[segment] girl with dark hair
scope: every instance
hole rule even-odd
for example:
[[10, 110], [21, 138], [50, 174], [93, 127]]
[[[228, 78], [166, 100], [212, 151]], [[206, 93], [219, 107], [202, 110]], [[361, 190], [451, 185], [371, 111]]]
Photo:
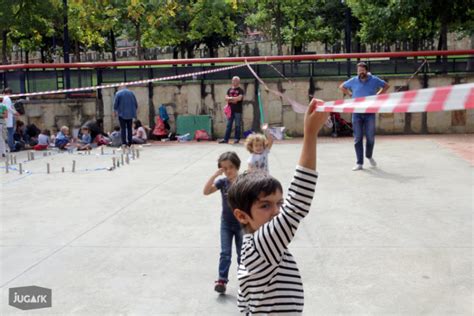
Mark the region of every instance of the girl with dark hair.
[[132, 143], [135, 144], [142, 144], [146, 143], [147, 139], [147, 134], [145, 129], [142, 124], [140, 120], [135, 120], [134, 125], [134, 130], [132, 139]]

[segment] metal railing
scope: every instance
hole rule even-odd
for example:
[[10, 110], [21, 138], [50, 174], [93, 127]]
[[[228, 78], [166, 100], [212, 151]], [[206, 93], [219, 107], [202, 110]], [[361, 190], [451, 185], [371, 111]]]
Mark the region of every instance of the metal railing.
[[[330, 54], [316, 55], [278, 56], [263, 56], [245, 57], [142, 61], [111, 62], [99, 63], [43, 64], [28, 64], [6, 65], [0, 66], [0, 82], [3, 87], [11, 87], [15, 93], [23, 93], [65, 89], [65, 68], [69, 70], [71, 88], [86, 87], [110, 83], [125, 82], [193, 73], [222, 67], [222, 64], [249, 62], [260, 77], [265, 79], [292, 78], [304, 78], [345, 77], [356, 74], [356, 64], [361, 60], [367, 62], [371, 72], [382, 77], [397, 75], [411, 75], [426, 61], [422, 72], [426, 74], [455, 73], [474, 73], [474, 50], [465, 50], [461, 51], [439, 51], [379, 53]], [[234, 76], [238, 76], [242, 79], [255, 79], [247, 67], [241, 67], [236, 69], [179, 79], [179, 82], [197, 80], [212, 81], [229, 80]]]

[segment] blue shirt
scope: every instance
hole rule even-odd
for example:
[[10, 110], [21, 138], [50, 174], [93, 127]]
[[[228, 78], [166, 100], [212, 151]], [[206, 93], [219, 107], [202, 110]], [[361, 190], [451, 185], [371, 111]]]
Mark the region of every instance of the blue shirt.
[[60, 131], [59, 131], [56, 136], [56, 140], [68, 140], [69, 138]]
[[85, 144], [90, 144], [92, 142], [91, 135], [89, 134], [83, 134], [82, 137], [82, 142]]
[[235, 217], [229, 205], [228, 200], [228, 190], [231, 184], [229, 180], [225, 177], [218, 179], [214, 184], [216, 188], [220, 190], [222, 198], [222, 218], [228, 223], [237, 227], [240, 227], [240, 224]]
[[382, 88], [385, 86], [386, 82], [382, 80], [376, 76], [372, 75], [368, 75], [365, 81], [360, 80], [358, 76], [356, 76], [348, 80], [343, 83], [343, 87], [352, 91], [352, 98], [364, 97], [374, 95]]
[[131, 119], [136, 118], [137, 106], [138, 106], [136, 98], [133, 92], [127, 89], [122, 89], [116, 93], [114, 101], [114, 111], [117, 112], [119, 117], [123, 119]]

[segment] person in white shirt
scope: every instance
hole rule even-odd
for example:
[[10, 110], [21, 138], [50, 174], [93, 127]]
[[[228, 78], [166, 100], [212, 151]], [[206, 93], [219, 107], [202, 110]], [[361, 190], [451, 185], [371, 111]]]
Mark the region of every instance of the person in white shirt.
[[269, 133], [268, 128], [268, 124], [263, 124], [262, 129], [266, 134], [259, 134], [255, 133], [248, 136], [245, 143], [246, 148], [251, 154], [247, 161], [248, 165], [248, 171], [262, 170], [268, 173], [269, 172], [268, 159], [268, 155], [273, 144], [273, 136]]
[[265, 172], [257, 171], [240, 175], [228, 191], [228, 199], [234, 215], [243, 227], [245, 232], [241, 254], [241, 261], [238, 272], [239, 289], [238, 294], [238, 305], [241, 313], [248, 315], [260, 314], [271, 315], [278, 314], [293, 315], [303, 313], [304, 297], [302, 280], [294, 258], [288, 249], [302, 219], [309, 213], [318, 175], [316, 171], [316, 159], [317, 135], [320, 130], [327, 120], [328, 114], [315, 111], [316, 107], [321, 101], [313, 99], [309, 106], [304, 119], [304, 139], [299, 161], [285, 200], [280, 182]]
[[50, 137], [51, 133], [50, 130], [46, 129], [45, 129], [39, 134], [38, 139], [38, 144], [33, 147], [34, 150], [46, 150], [50, 144], [51, 142]]
[[12, 89], [7, 87], [3, 91], [4, 96], [3, 97], [3, 104], [7, 107], [8, 115], [6, 121], [7, 130], [8, 134], [8, 138], [7, 141], [11, 152], [15, 151], [14, 137], [15, 127], [15, 116], [19, 116], [19, 114], [15, 109], [11, 100], [9, 96], [10, 95], [12, 94]]
[[134, 130], [132, 139], [132, 143], [135, 144], [142, 144], [146, 143], [147, 139], [147, 134], [145, 129], [142, 125], [141, 121], [140, 120], [136, 120], [134, 123]]

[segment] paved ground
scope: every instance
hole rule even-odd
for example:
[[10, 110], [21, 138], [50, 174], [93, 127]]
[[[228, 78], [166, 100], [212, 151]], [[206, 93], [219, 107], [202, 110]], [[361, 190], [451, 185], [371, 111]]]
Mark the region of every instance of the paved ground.
[[[234, 150], [245, 160], [248, 156], [243, 147], [210, 143], [160, 144], [142, 148], [141, 158], [115, 171], [100, 170], [111, 165], [111, 150], [107, 149], [102, 157], [97, 150], [90, 156], [59, 154], [46, 157], [36, 154], [36, 160], [23, 164], [30, 173], [22, 176], [12, 170], [8, 175], [1, 169], [0, 263], [1, 315], [172, 315], [237, 315], [236, 300], [235, 263], [233, 267], [227, 296], [218, 296], [213, 291], [219, 253], [219, 194], [203, 197], [201, 188], [216, 167], [216, 157], [225, 150]], [[300, 228], [291, 248], [301, 270], [305, 291], [305, 315], [473, 315], [473, 196], [474, 136], [458, 135], [454, 136], [396, 136], [378, 137], [374, 154], [380, 167], [359, 172], [350, 171], [355, 159], [351, 139], [322, 138], [319, 147], [320, 180], [312, 210]], [[52, 289], [54, 307], [28, 312], [8, 306], [8, 289], [12, 287], [35, 285]], [[300, 150], [300, 139], [275, 144], [270, 156], [270, 171], [287, 186]], [[77, 161], [77, 173], [69, 173], [73, 159]], [[46, 162], [50, 162], [53, 173], [46, 175]], [[27, 159], [24, 151], [17, 156], [18, 161]], [[66, 173], [60, 172], [62, 166], [66, 167]]]

